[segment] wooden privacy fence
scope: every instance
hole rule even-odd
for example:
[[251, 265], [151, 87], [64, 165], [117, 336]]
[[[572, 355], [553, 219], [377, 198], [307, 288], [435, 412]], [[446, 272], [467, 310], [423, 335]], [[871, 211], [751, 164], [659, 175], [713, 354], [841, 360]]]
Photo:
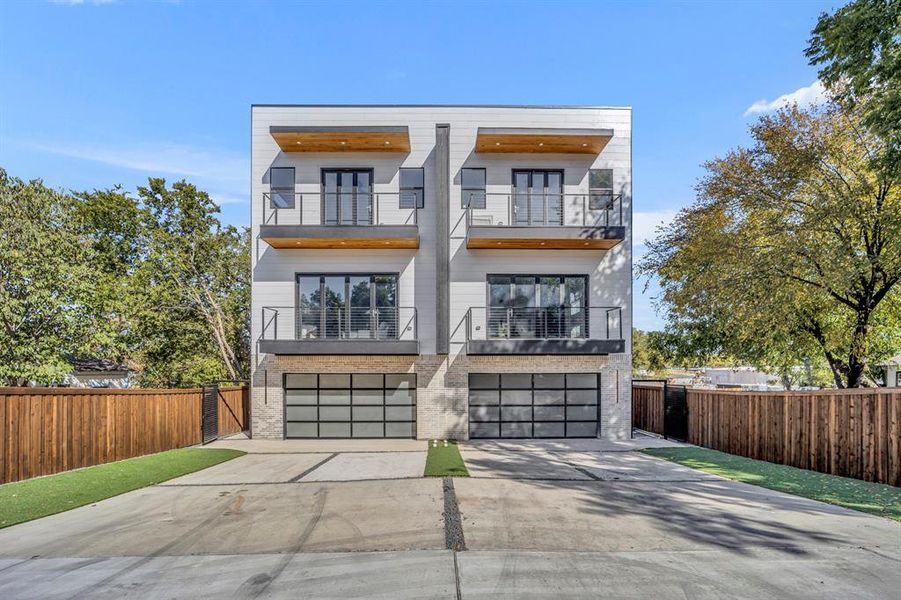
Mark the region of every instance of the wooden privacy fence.
[[[197, 444], [201, 443], [201, 389], [138, 389], [130, 390], [63, 388], [0, 388], [0, 484]], [[248, 391], [242, 387], [221, 387], [219, 395], [218, 422], [220, 436], [239, 432], [248, 428]]]
[[[746, 392], [687, 389], [688, 419], [688, 442], [736, 455], [869, 481], [901, 486], [901, 390], [890, 388], [845, 390], [825, 390], [806, 392]], [[661, 433], [653, 429], [657, 423], [656, 415], [664, 412], [663, 389], [633, 386], [633, 426]]]
[[664, 435], [664, 391], [662, 385], [643, 384], [645, 385], [633, 384], [632, 391], [632, 426], [640, 429], [660, 435]]

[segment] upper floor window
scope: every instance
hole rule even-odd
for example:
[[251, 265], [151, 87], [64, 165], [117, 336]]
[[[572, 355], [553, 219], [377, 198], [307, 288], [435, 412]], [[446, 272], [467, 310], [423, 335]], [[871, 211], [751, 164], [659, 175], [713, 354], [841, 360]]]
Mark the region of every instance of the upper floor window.
[[486, 170], [483, 168], [462, 168], [461, 173], [462, 205], [463, 208], [471, 207], [477, 209], [486, 209]]
[[399, 172], [400, 182], [400, 192], [399, 207], [408, 209], [417, 208], [424, 208], [424, 168], [400, 168]]
[[591, 169], [589, 172], [589, 210], [604, 210], [609, 208], [612, 202], [613, 196], [613, 169]]
[[272, 167], [269, 174], [270, 182], [270, 208], [276, 208], [293, 209], [295, 206], [295, 171], [294, 167]]

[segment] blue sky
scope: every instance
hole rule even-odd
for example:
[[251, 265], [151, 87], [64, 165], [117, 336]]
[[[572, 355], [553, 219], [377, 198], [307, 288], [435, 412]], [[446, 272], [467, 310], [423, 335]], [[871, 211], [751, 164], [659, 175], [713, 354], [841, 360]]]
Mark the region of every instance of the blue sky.
[[[691, 201], [702, 163], [747, 140], [747, 126], [787, 94], [803, 102], [818, 98], [815, 73], [802, 54], [818, 14], [839, 7], [843, 2], [497, 2], [321, 3], [277, 2], [23, 1], [0, 2], [0, 166], [22, 179], [40, 178], [53, 187], [84, 189], [139, 185], [150, 175], [187, 179], [208, 190], [221, 205], [224, 220], [241, 226], [249, 223], [249, 108], [252, 103], [458, 103], [628, 105], [634, 108], [633, 152], [636, 254], [654, 227]], [[636, 284], [635, 325], [645, 329], [662, 328], [663, 322], [639, 280]]]

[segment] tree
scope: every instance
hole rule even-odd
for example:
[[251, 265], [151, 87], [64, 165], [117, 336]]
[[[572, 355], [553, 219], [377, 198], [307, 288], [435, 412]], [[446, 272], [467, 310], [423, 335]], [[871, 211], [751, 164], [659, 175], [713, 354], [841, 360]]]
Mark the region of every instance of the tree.
[[[164, 179], [151, 178], [147, 186], [138, 188], [138, 195], [147, 216], [145, 258], [135, 277], [144, 293], [140, 310], [141, 330], [147, 341], [154, 340], [144, 352], [151, 363], [147, 376], [151, 380], [161, 380], [170, 385], [198, 379], [239, 379], [247, 377], [249, 362], [249, 235], [233, 227], [221, 225], [216, 216], [219, 210], [206, 193], [183, 181], [167, 187]], [[172, 371], [171, 359], [189, 369]]]
[[821, 15], [812, 33], [806, 53], [811, 65], [820, 65], [819, 77], [838, 101], [847, 108], [863, 107], [863, 123], [888, 142], [892, 160], [897, 160], [901, 151], [901, 0], [855, 0], [830, 15], [825, 13]]
[[39, 180], [27, 182], [9, 176], [0, 168], [0, 311], [0, 379], [9, 385], [25, 385], [31, 381], [47, 384], [60, 379], [71, 370], [67, 356], [78, 353], [93, 343], [98, 321], [91, 308], [94, 274], [90, 267], [92, 256], [90, 247], [83, 244], [71, 219], [72, 197], [48, 188]]
[[802, 110], [795, 106], [763, 118], [750, 129], [755, 143], [706, 164], [707, 176], [699, 183], [697, 200], [658, 234], [638, 269], [660, 277], [663, 303], [670, 309], [671, 324], [693, 332], [693, 337], [745, 362], [782, 371], [818, 354], [829, 364], [836, 387], [857, 387], [864, 384], [871, 357], [883, 356], [901, 341], [901, 314], [897, 311], [901, 265], [901, 197], [899, 193], [899, 168], [885, 168], [888, 143], [862, 126], [863, 111], [831, 106], [824, 110]]

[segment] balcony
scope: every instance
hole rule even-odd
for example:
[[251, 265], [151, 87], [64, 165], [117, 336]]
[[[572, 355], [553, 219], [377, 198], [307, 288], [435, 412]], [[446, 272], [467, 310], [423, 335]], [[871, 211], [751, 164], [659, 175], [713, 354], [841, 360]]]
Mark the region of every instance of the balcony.
[[323, 192], [301, 193], [271, 191], [263, 194], [263, 217], [259, 236], [272, 247], [282, 249], [294, 248], [317, 249], [414, 249], [419, 248], [418, 213], [417, 208], [402, 208], [400, 192], [363, 192], [329, 193]]
[[621, 307], [560, 307], [472, 307], [466, 314], [467, 345], [466, 350], [468, 355], [602, 355], [625, 352]]
[[524, 192], [492, 193], [476, 192], [471, 194], [466, 214], [467, 228], [467, 249], [603, 250], [613, 248], [625, 238], [622, 195], [609, 193], [572, 194]]
[[259, 352], [280, 355], [417, 355], [419, 351], [417, 328], [417, 310], [411, 307], [347, 308], [343, 307], [305, 308], [268, 306], [262, 308], [262, 333], [258, 342]]

